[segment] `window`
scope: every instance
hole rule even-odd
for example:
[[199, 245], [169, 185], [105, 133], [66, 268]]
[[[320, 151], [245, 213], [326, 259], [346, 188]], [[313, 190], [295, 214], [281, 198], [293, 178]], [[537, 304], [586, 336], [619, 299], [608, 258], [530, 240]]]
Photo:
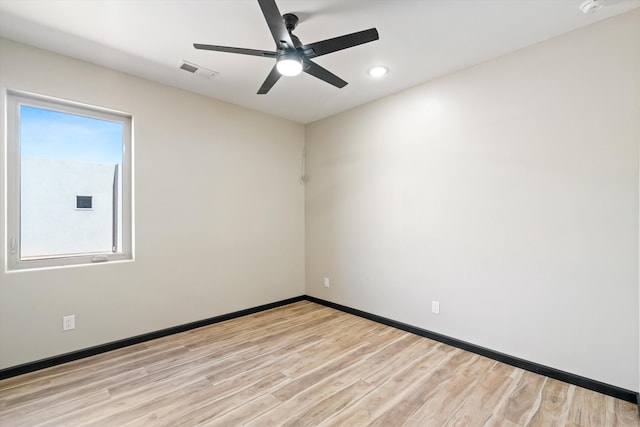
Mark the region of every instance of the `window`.
[[92, 209], [92, 196], [76, 196], [76, 209]]
[[8, 130], [7, 151], [8, 215], [7, 249], [9, 269], [38, 268], [128, 259], [132, 259], [132, 116], [95, 107], [9, 91], [7, 114]]

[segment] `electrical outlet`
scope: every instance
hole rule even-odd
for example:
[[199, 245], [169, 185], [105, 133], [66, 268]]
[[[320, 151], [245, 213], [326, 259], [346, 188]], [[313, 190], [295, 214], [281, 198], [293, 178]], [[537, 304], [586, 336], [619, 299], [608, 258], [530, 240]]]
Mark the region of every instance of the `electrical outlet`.
[[66, 315], [68, 316], [63, 316], [63, 331], [66, 331], [75, 329], [75, 315]]
[[327, 277], [325, 277], [324, 280], [324, 286], [325, 288], [329, 288], [330, 286], [330, 279]]
[[439, 314], [440, 310], [439, 301], [432, 301], [432, 313], [435, 314]]

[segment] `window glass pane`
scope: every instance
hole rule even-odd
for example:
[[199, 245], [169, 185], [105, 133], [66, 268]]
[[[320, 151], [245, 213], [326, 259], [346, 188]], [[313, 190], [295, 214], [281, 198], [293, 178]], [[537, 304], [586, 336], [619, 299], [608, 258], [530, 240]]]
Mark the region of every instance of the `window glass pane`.
[[123, 123], [24, 105], [20, 106], [20, 259], [28, 259], [119, 251], [120, 246], [122, 213], [121, 209], [123, 146]]
[[79, 209], [91, 209], [92, 207], [92, 197], [90, 196], [76, 196], [76, 208]]

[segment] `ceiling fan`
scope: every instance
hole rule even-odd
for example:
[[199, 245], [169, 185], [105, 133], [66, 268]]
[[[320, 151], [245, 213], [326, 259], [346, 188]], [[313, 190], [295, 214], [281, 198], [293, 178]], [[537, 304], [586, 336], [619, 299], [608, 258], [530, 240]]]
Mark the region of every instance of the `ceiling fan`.
[[304, 72], [339, 88], [346, 86], [347, 82], [314, 62], [310, 59], [323, 55], [373, 41], [379, 38], [377, 30], [373, 28], [329, 39], [309, 44], [304, 44], [291, 32], [297, 27], [298, 17], [290, 13], [281, 15], [274, 0], [258, 0], [261, 9], [276, 45], [276, 51], [269, 51], [202, 44], [193, 44], [196, 49], [216, 51], [257, 56], [276, 59], [277, 62], [256, 94], [267, 94], [282, 75], [291, 76]]

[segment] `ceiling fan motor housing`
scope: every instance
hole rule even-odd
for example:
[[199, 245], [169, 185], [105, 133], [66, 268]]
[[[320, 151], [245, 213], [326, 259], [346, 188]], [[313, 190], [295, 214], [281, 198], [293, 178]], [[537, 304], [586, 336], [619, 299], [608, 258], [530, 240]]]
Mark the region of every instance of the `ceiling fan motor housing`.
[[287, 30], [290, 32], [294, 30], [297, 26], [299, 19], [295, 14], [289, 13], [287, 13], [282, 16]]

